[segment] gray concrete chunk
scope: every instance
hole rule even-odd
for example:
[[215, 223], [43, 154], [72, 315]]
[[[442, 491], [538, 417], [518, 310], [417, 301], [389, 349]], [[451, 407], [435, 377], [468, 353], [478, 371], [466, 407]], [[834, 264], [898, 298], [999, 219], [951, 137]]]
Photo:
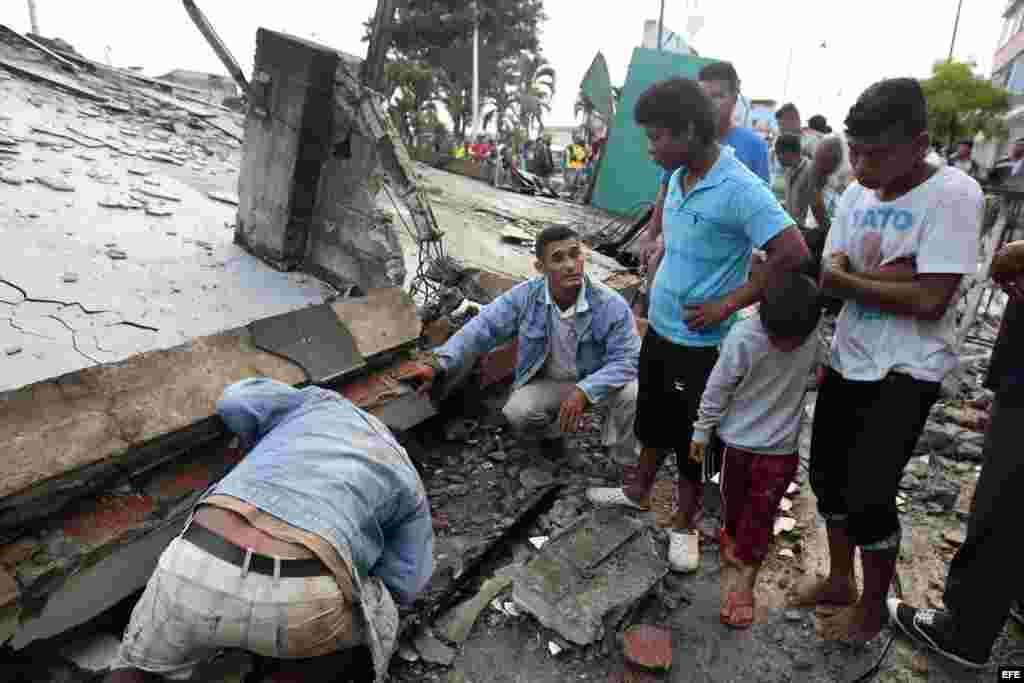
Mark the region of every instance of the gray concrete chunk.
[[600, 510], [584, 518], [565, 532], [545, 544], [540, 554], [526, 566], [515, 582], [513, 596], [515, 603], [538, 619], [542, 625], [552, 629], [571, 642], [582, 645], [594, 642], [603, 636], [605, 616], [644, 597], [668, 571], [667, 563], [657, 554], [650, 530], [618, 510]]

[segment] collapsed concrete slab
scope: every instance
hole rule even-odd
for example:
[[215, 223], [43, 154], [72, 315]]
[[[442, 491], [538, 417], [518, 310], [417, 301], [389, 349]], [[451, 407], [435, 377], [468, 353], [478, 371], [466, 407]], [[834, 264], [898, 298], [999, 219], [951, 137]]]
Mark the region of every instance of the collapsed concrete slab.
[[536, 617], [541, 624], [556, 631], [566, 639], [580, 645], [591, 644], [604, 636], [606, 616], [641, 599], [664, 577], [668, 570], [667, 562], [657, 550], [649, 527], [617, 510], [600, 510], [585, 517], [545, 544], [540, 554], [528, 564], [515, 580], [512, 597], [515, 603]]
[[406, 272], [397, 229], [390, 217], [376, 208], [376, 195], [386, 184], [394, 199], [407, 207], [418, 241], [436, 241], [440, 237], [425, 197], [417, 188], [409, 155], [385, 111], [382, 96], [359, 83], [359, 59], [322, 45], [262, 28], [258, 32], [239, 187], [239, 205], [236, 241], [277, 267], [304, 269], [339, 287], [357, 285], [363, 288], [403, 284]]

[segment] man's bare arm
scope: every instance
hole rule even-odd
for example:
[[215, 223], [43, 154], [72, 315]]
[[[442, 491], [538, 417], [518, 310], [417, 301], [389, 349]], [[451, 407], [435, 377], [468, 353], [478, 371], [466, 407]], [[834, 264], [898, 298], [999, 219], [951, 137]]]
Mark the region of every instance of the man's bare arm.
[[903, 280], [904, 274], [898, 274], [899, 280], [874, 279], [826, 264], [822, 274], [823, 288], [827, 294], [840, 299], [851, 300], [891, 313], [932, 321], [941, 319], [946, 312], [958, 288], [962, 278], [961, 274], [917, 274], [911, 281]]
[[684, 318], [690, 328], [697, 329], [717, 325], [734, 313], [759, 301], [775, 274], [799, 270], [810, 260], [810, 253], [801, 233], [795, 225], [790, 225], [764, 245], [766, 259], [751, 270], [751, 275], [746, 283], [728, 295], [714, 302], [687, 307]]

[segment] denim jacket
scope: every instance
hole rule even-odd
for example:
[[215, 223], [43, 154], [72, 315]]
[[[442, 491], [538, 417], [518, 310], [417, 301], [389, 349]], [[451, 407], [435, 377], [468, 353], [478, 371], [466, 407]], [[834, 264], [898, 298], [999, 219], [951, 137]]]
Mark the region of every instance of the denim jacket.
[[398, 617], [391, 595], [401, 604], [410, 604], [430, 579], [434, 568], [432, 520], [425, 489], [411, 460], [384, 424], [337, 393], [315, 387], [298, 389], [270, 379], [250, 378], [227, 387], [217, 405], [217, 412], [249, 453], [209, 493], [229, 495], [245, 501], [295, 527], [317, 534], [333, 546], [352, 570], [379, 678], [385, 671], [393, 646]]
[[[538, 277], [516, 286], [486, 306], [446, 343], [435, 351], [445, 372], [455, 374], [468, 359], [474, 359], [511, 340], [514, 336], [518, 337], [517, 364], [513, 389], [518, 389], [531, 380], [543, 366], [550, 352], [551, 319], [546, 294], [546, 278]], [[633, 314], [625, 300], [613, 290], [586, 277], [587, 309], [576, 312], [577, 338], [577, 385], [592, 404], [600, 403], [616, 390], [637, 378], [641, 342], [636, 330]]]

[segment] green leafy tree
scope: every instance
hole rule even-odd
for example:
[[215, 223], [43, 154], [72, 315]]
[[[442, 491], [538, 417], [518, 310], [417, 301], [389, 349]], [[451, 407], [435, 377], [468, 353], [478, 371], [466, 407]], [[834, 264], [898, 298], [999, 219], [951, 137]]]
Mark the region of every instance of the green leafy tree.
[[[388, 33], [391, 43], [391, 58], [418, 62], [431, 68], [435, 74], [435, 99], [443, 103], [448, 110], [456, 135], [463, 135], [471, 117], [473, 32], [474, 14], [472, 3], [461, 0], [401, 0]], [[485, 85], [498, 82], [508, 70], [507, 55], [518, 55], [521, 51], [536, 52], [539, 48], [538, 27], [545, 18], [542, 0], [479, 0], [479, 64], [482, 101], [490, 96], [501, 95], [497, 91], [487, 92]], [[372, 28], [372, 18], [367, 24], [367, 40]]]
[[931, 78], [922, 82], [929, 109], [929, 130], [933, 140], [941, 142], [954, 141], [961, 138], [973, 138], [976, 133], [981, 132], [990, 140], [1005, 137], [1007, 129], [1003, 116], [1009, 109], [1009, 95], [1005, 89], [995, 86], [988, 80], [973, 73], [973, 64], [954, 61], [940, 61], [933, 65]]
[[421, 114], [435, 110], [434, 101], [436, 86], [436, 77], [432, 69], [419, 62], [407, 60], [398, 60], [387, 63], [385, 70], [388, 84], [391, 89], [389, 101], [389, 111], [406, 145], [415, 145], [423, 128], [421, 124]]
[[521, 127], [529, 134], [536, 123], [539, 132], [543, 132], [543, 113], [551, 111], [550, 102], [555, 92], [556, 72], [545, 57], [538, 53], [523, 53], [519, 56], [516, 75], [517, 87], [515, 96]]

